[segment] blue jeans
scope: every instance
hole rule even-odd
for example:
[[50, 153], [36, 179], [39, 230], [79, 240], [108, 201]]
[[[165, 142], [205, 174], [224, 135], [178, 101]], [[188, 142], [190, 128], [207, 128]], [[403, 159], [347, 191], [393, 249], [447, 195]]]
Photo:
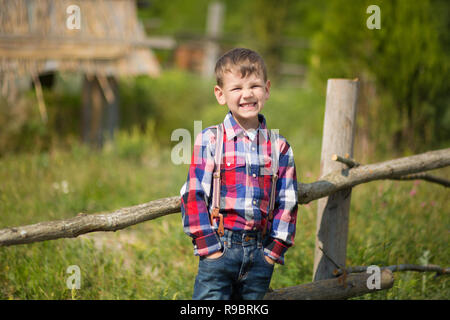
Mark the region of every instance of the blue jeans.
[[222, 256], [215, 259], [209, 259], [204, 257], [200, 257], [197, 276], [195, 281], [193, 299], [198, 300], [233, 300], [242, 299], [249, 300], [262, 299], [268, 289], [273, 272], [274, 266], [264, 259], [263, 244], [260, 232], [250, 231], [235, 231], [225, 230], [224, 236], [220, 238], [224, 247]]

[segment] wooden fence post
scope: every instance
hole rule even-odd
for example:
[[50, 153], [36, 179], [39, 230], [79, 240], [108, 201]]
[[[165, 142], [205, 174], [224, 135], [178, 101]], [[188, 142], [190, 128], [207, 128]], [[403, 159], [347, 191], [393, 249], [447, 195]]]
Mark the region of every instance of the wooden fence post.
[[[335, 170], [342, 170], [346, 168], [342, 163], [332, 160], [332, 154], [353, 156], [353, 146], [357, 100], [359, 84], [359, 80], [339, 79], [329, 79], [327, 85], [326, 107], [325, 111], [320, 171], [320, 175], [323, 176]], [[314, 281], [333, 278], [333, 270], [339, 267], [345, 267], [348, 224], [351, 188], [334, 193], [326, 198], [319, 199], [318, 204], [315, 250], [313, 277]]]
[[208, 78], [214, 75], [215, 64], [218, 57], [220, 51], [220, 47], [217, 41], [217, 37], [221, 35], [224, 16], [224, 5], [221, 1], [216, 1], [209, 4], [208, 11], [207, 19], [206, 34], [209, 38], [206, 43], [205, 48], [205, 53], [203, 69], [203, 76]]
[[119, 93], [117, 81], [114, 77], [102, 75], [85, 75], [83, 80], [82, 99], [82, 134], [83, 142], [88, 144], [92, 147], [97, 148], [101, 148], [106, 140], [113, 141], [114, 135], [114, 131], [117, 127], [118, 123], [119, 102]]

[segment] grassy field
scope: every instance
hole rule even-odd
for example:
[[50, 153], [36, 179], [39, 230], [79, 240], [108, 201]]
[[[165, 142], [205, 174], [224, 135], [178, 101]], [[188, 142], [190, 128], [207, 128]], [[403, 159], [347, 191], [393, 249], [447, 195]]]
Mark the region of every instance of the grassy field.
[[[0, 299], [190, 299], [197, 267], [190, 240], [182, 231], [180, 213], [167, 216], [111, 233], [93, 233], [73, 239], [64, 239], [0, 248]], [[159, 147], [152, 136], [132, 131], [118, 133], [115, 146], [107, 145], [101, 152], [94, 152], [79, 144], [74, 144], [70, 150], [53, 150], [49, 153], [10, 155], [0, 159], [0, 228], [71, 217], [80, 212], [93, 213], [109, 211], [177, 194], [187, 175], [187, 165], [174, 165], [170, 160], [170, 148]], [[450, 266], [448, 240], [450, 222], [448, 192], [443, 187], [418, 181], [410, 182], [379, 181], [356, 187], [353, 191], [349, 227], [347, 265], [437, 264], [443, 266]], [[306, 90], [284, 88], [273, 91], [264, 113], [271, 128], [280, 128], [280, 133], [287, 137], [294, 149], [299, 178], [303, 182], [311, 182], [318, 179], [324, 99]], [[316, 214], [316, 202], [299, 207], [295, 246], [288, 251], [285, 266], [276, 266], [271, 285], [274, 289], [312, 281], [312, 276]], [[433, 273], [402, 272], [395, 274], [395, 283], [393, 289], [363, 296], [359, 299], [450, 299], [450, 282], [447, 276], [435, 277]], [[226, 111], [218, 106], [207, 105], [197, 117], [203, 120], [203, 127], [222, 121]], [[81, 290], [70, 290], [66, 288], [67, 268], [75, 264], [81, 269]], [[449, 170], [439, 170], [436, 174], [449, 177]], [[193, 123], [186, 123], [186, 128], [192, 131]], [[393, 158], [388, 155], [381, 155], [386, 159]]]

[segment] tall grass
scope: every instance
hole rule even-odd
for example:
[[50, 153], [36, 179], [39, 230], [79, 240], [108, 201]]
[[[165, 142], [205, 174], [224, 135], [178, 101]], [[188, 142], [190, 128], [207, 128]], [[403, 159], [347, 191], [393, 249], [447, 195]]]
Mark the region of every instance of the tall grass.
[[[191, 297], [197, 265], [190, 240], [182, 231], [180, 214], [174, 214], [111, 233], [93, 233], [73, 239], [64, 239], [0, 248], [0, 299], [187, 299]], [[174, 165], [170, 159], [170, 147], [162, 146], [152, 130], [143, 131], [136, 129], [118, 131], [114, 145], [108, 145], [101, 151], [95, 152], [78, 143], [73, 143], [70, 149], [54, 149], [41, 153], [6, 155], [0, 159], [0, 228], [72, 217], [80, 212], [91, 213], [110, 211], [164, 197], [177, 195], [187, 175], [187, 165]], [[448, 193], [443, 187], [423, 182], [405, 182], [379, 181], [359, 186], [353, 189], [350, 214], [347, 265], [388, 265], [405, 263], [449, 265], [448, 232], [450, 226]], [[270, 127], [279, 129], [293, 146], [299, 178], [302, 182], [311, 182], [318, 179], [324, 98], [306, 89], [275, 88], [263, 112]], [[296, 243], [287, 253], [285, 266], [276, 266], [271, 287], [276, 288], [311, 282], [312, 275], [316, 221], [316, 202], [299, 207]], [[395, 283], [392, 289], [363, 296], [359, 299], [449, 299], [450, 293], [448, 276], [435, 277], [430, 273], [403, 272], [395, 274]], [[183, 126], [192, 131], [194, 119], [203, 120], [203, 127], [222, 121], [227, 110], [206, 99], [200, 113], [188, 116]], [[65, 281], [71, 275], [65, 272], [70, 265], [79, 265], [81, 272], [81, 290], [69, 290]], [[449, 176], [450, 171], [440, 169], [436, 174]], [[158, 125], [150, 122], [147, 127]]]

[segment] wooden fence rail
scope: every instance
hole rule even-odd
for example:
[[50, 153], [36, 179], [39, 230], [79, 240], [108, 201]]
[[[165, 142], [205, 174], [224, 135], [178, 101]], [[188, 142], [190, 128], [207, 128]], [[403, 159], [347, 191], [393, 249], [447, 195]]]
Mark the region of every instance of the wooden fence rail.
[[[318, 181], [311, 183], [299, 183], [299, 204], [305, 204], [321, 198], [318, 208], [318, 227], [319, 233], [316, 237], [316, 254], [314, 268], [314, 282], [277, 290], [266, 294], [265, 299], [343, 299], [372, 292], [367, 283], [369, 275], [363, 272], [364, 267], [345, 268], [346, 255], [349, 197], [352, 188], [360, 184], [376, 180], [388, 179], [401, 180], [421, 179], [448, 187], [450, 182], [445, 179], [434, 177], [423, 172], [450, 166], [450, 148], [425, 153], [367, 165], [362, 165], [340, 153], [347, 153], [350, 158], [353, 148], [353, 124], [355, 116], [358, 84], [356, 80], [330, 79], [328, 84], [326, 117], [323, 143], [321, 165], [321, 176]], [[64, 238], [73, 238], [86, 233], [101, 231], [116, 231], [140, 223], [167, 215], [180, 212], [180, 196], [173, 196], [105, 213], [89, 214], [80, 213], [73, 218], [0, 229], [0, 246], [8, 246]], [[381, 276], [381, 290], [392, 287], [394, 279], [391, 271], [402, 271], [398, 266], [384, 267]], [[440, 274], [448, 274], [448, 269], [437, 266], [418, 267], [404, 264], [403, 270], [426, 271], [436, 271]], [[336, 211], [340, 211], [341, 215], [337, 218]], [[321, 208], [326, 208], [322, 213]], [[354, 274], [355, 270], [360, 273]]]
[[[86, 214], [80, 213], [76, 216], [68, 219], [44, 222], [24, 226], [8, 227], [0, 230], [0, 246], [5, 246], [30, 243], [61, 238], [73, 238], [86, 233], [101, 231], [116, 231], [146, 221], [158, 218], [166, 215], [180, 212], [180, 196], [173, 196], [126, 208], [122, 208], [112, 212], [96, 214]], [[385, 179], [395, 179], [405, 175], [450, 166], [450, 148], [449, 148], [368, 165], [362, 165], [352, 168], [332, 172], [324, 176], [318, 181], [311, 183], [299, 183], [299, 203], [304, 204], [329, 195], [341, 190], [371, 181]]]
[[357, 273], [346, 276], [345, 279], [343, 277], [331, 279], [318, 280], [313, 282], [275, 290], [266, 294], [264, 298], [266, 300], [340, 300], [358, 296], [372, 292], [388, 289], [392, 287], [394, 282], [394, 278], [391, 270], [387, 269], [382, 271], [380, 277], [380, 287], [378, 288], [370, 289], [367, 285], [367, 281], [371, 274], [363, 273]]

